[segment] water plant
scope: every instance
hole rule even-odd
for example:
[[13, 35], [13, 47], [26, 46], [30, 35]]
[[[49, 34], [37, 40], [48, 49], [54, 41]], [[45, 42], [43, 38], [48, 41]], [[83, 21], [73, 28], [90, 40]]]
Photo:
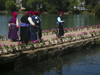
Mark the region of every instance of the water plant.
[[15, 45], [10, 45], [10, 48], [13, 49], [15, 48]]
[[0, 43], [0, 49], [3, 49], [2, 45]]
[[8, 50], [9, 49], [8, 45], [4, 45], [4, 48]]
[[3, 38], [5, 38], [1, 35], [0, 34], [0, 39]]
[[4, 34], [4, 38], [7, 38], [7, 36], [8, 35]]

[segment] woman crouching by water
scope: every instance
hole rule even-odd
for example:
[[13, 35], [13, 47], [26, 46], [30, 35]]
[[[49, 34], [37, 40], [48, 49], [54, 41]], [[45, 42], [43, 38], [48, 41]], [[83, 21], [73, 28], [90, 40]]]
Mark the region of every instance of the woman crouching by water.
[[9, 24], [8, 25], [9, 29], [8, 38], [12, 40], [13, 41], [17, 41], [15, 40], [19, 39], [18, 34], [19, 25], [18, 20], [16, 17], [17, 17], [17, 12], [13, 12], [12, 15], [13, 17], [9, 20]]
[[57, 36], [58, 38], [64, 35], [63, 24], [65, 22], [62, 18], [63, 12], [62, 11], [58, 13], [57, 22]]

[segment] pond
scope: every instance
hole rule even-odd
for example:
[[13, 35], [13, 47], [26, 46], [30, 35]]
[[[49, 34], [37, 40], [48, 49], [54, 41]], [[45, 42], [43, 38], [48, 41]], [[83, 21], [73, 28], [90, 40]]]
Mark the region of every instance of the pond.
[[87, 48], [86, 50], [82, 49], [84, 50], [79, 52], [68, 54], [66, 55], [58, 58], [50, 59], [46, 61], [36, 64], [31, 63], [27, 63], [22, 66], [19, 68], [15, 68], [14, 70], [10, 70], [6, 72], [2, 73], [0, 73], [0, 75], [99, 75], [100, 73], [100, 47], [92, 47], [91, 49]]

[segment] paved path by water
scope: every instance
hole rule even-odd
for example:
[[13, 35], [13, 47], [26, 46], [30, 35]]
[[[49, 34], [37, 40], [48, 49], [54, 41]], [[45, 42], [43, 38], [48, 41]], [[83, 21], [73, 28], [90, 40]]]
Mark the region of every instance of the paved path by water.
[[[100, 29], [89, 29], [91, 30], [86, 30], [78, 31], [68, 32], [63, 35], [66, 36], [68, 34], [77, 34], [83, 32], [87, 32], [95, 30], [95, 31], [100, 30]], [[9, 40], [5, 41], [0, 41], [0, 44], [3, 45], [8, 45], [8, 46], [12, 44], [13, 45], [17, 45], [18, 44], [18, 40], [17, 42], [12, 42]], [[51, 34], [53, 35], [45, 35], [41, 38], [44, 38], [44, 40], [48, 40], [46, 39], [51, 40], [51, 38], [56, 37], [56, 34]]]

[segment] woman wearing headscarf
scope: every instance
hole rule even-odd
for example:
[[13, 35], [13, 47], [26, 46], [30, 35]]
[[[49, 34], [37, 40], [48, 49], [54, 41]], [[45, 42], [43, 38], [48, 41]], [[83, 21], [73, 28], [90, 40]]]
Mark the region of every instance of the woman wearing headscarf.
[[19, 24], [18, 23], [18, 19], [16, 18], [17, 16], [17, 12], [13, 12], [12, 15], [13, 17], [9, 20], [9, 24], [8, 25], [9, 29], [8, 38], [12, 40], [13, 41], [17, 40], [18, 39], [19, 39], [18, 35], [17, 31], [18, 33]]
[[41, 41], [42, 36], [42, 32], [41, 25], [41, 21], [40, 16], [41, 12], [39, 11], [37, 11], [37, 14], [39, 15], [37, 15], [39, 19], [39, 23], [40, 21], [38, 31], [39, 38]]
[[20, 31], [21, 39], [22, 43], [24, 43], [28, 44], [28, 41], [30, 41], [30, 25], [35, 26], [36, 26], [34, 22], [33, 22], [31, 17], [32, 15], [32, 11], [28, 11], [26, 15], [21, 18]]
[[58, 13], [57, 22], [57, 37], [60, 37], [64, 35], [63, 24], [65, 22], [62, 18], [63, 12], [62, 11]]
[[41, 39], [41, 35], [40, 37], [39, 32], [40, 26], [39, 26], [40, 24], [40, 20], [38, 16], [38, 12], [36, 11], [34, 11], [33, 14], [32, 19], [33, 21], [38, 27], [34, 26], [31, 25], [31, 31], [30, 40], [33, 41], [38, 40], [36, 39]]

